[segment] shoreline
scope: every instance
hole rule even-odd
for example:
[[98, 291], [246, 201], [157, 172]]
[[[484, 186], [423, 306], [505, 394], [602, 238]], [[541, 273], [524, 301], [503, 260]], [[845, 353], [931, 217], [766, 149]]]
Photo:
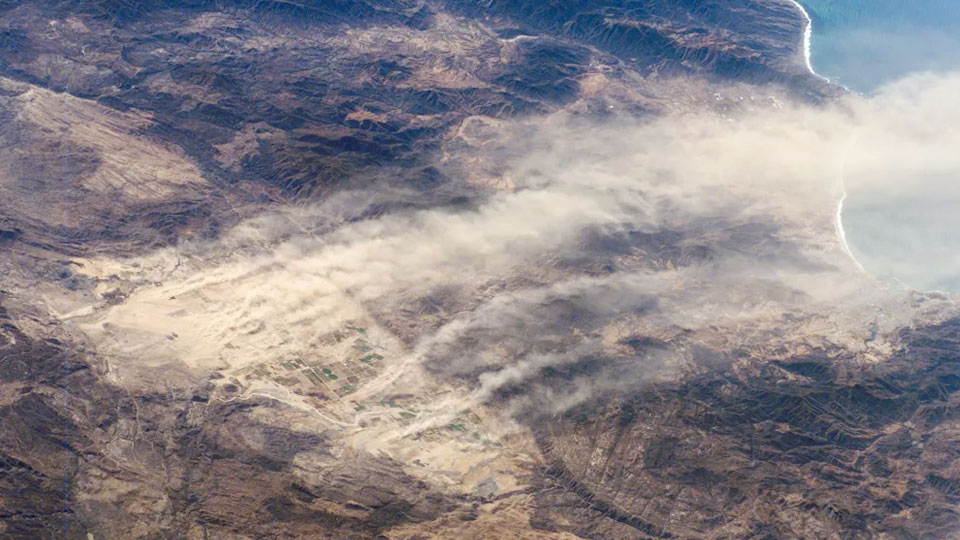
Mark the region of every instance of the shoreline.
[[800, 12], [803, 16], [805, 20], [805, 26], [803, 34], [803, 54], [806, 67], [809, 72], [822, 80], [833, 84], [837, 84], [816, 72], [812, 65], [812, 19], [807, 11], [801, 3], [797, 0], [789, 0]]
[[834, 222], [836, 233], [841, 242], [841, 246], [846, 254], [853, 262], [859, 271], [866, 273], [865, 269], [855, 256], [848, 244], [845, 231], [842, 220], [842, 213], [847, 194], [842, 182], [842, 175], [841, 177], [841, 197], [837, 205]]
[[[841, 197], [837, 203], [834, 221], [835, 232], [844, 252], [861, 272], [866, 272], [864, 268], [854, 255], [848, 243], [842, 220], [843, 208], [847, 195], [843, 181], [842, 170], [838, 176], [841, 193]], [[803, 34], [803, 51], [804, 61], [808, 71], [813, 75], [831, 84], [837, 84], [826, 77], [816, 72], [812, 64], [812, 37], [813, 30], [812, 19], [802, 4], [797, 0], [789, 0], [799, 11], [803, 16], [806, 22]]]

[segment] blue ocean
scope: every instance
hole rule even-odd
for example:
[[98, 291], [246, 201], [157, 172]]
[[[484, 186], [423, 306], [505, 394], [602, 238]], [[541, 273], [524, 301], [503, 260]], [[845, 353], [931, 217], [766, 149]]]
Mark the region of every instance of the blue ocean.
[[869, 94], [885, 83], [918, 71], [946, 71], [960, 69], [960, 0], [800, 0], [813, 21], [812, 63], [817, 72], [860, 93]]
[[[881, 91], [884, 85], [921, 72], [960, 72], [960, 0], [800, 0], [812, 19], [811, 64], [818, 73], [867, 97]], [[850, 248], [864, 268], [873, 275], [896, 281], [915, 289], [960, 292], [960, 172], [941, 171], [925, 173], [921, 169], [899, 178], [887, 189], [849, 189], [843, 212], [843, 225]], [[907, 148], [903, 159], [914, 159]]]

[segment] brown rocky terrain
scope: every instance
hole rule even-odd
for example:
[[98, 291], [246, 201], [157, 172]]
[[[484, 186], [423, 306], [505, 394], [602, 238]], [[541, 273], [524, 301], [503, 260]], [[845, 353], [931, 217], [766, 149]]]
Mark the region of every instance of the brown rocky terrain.
[[[789, 1], [566, 2], [405, 0], [68, 2], [33, 0], [0, 3], [0, 538], [947, 538], [957, 534], [956, 420], [958, 331], [952, 298], [884, 289], [852, 269], [833, 234], [833, 191], [819, 184], [813, 196], [793, 183], [796, 166], [769, 164], [763, 151], [738, 151], [719, 121], [754, 111], [777, 115], [783, 102], [817, 106], [840, 99], [841, 92], [805, 70], [800, 50], [804, 19]], [[726, 163], [736, 177], [751, 160], [789, 181], [726, 186], [699, 167]], [[704, 135], [712, 151], [684, 147], [684, 135]], [[620, 154], [637, 154], [625, 169], [604, 168]], [[687, 118], [674, 134], [655, 118]], [[629, 176], [652, 162], [656, 174]], [[582, 165], [580, 152], [605, 158]]]

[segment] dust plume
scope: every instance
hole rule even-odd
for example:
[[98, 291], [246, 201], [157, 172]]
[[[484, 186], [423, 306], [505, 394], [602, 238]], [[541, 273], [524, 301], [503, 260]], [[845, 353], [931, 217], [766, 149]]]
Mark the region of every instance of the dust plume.
[[[586, 119], [563, 114], [498, 125], [482, 145], [452, 145], [491, 173], [482, 185], [453, 178], [465, 192], [478, 193], [468, 205], [396, 211], [370, 220], [357, 217], [385, 195], [363, 190], [341, 192], [317, 207], [280, 210], [245, 222], [215, 242], [186, 242], [138, 260], [84, 260], [86, 271], [101, 278], [97, 294], [106, 299], [120, 282], [135, 284], [121, 301], [73, 315], [102, 351], [115, 357], [121, 373], [146, 353], [159, 366], [177, 362], [193, 373], [240, 372], [258, 364], [335, 358], [350, 352], [329, 337], [351, 324], [365, 327], [365, 341], [389, 360], [382, 372], [358, 390], [357, 397], [417, 387], [427, 379], [466, 385], [474, 402], [502, 401], [511, 412], [557, 412], [598, 396], [633, 391], [644, 384], [730, 363], [737, 358], [817, 342], [878, 359], [889, 346], [883, 337], [912, 317], [918, 302], [908, 291], [884, 285], [858, 269], [835, 232], [835, 212], [846, 182], [849, 195], [898, 184], [896, 179], [930, 170], [956, 171], [956, 106], [943, 99], [960, 88], [960, 77], [926, 77], [896, 84], [868, 101], [855, 97], [827, 106], [745, 101], [731, 115], [710, 111], [648, 119]], [[416, 194], [397, 191], [391, 195], [409, 200]]]

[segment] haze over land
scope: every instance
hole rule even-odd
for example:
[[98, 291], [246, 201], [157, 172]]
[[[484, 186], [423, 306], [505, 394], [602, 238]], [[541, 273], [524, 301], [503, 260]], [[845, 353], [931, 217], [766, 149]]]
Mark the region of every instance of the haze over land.
[[[103, 280], [116, 273], [136, 281], [151, 277], [159, 282], [86, 315], [81, 325], [104, 350], [120, 358], [136, 358], [149, 348], [158, 362], [180, 362], [199, 373], [310, 354], [322, 336], [338, 329], [345, 319], [390, 324], [379, 331], [403, 357], [407, 375], [419, 379], [421, 363], [432, 358], [447, 372], [468, 373], [507, 370], [513, 383], [523, 373], [535, 377], [543, 368], [502, 367], [503, 360], [487, 358], [492, 348], [520, 359], [542, 338], [575, 329], [580, 316], [595, 324], [639, 311], [653, 332], [729, 325], [768, 324], [793, 311], [843, 318], [840, 331], [863, 334], [884, 302], [904, 294], [875, 284], [846, 259], [832, 223], [843, 177], [850, 192], [890, 191], [905, 176], [932, 169], [957, 170], [960, 163], [949, 127], [960, 120], [960, 107], [944, 106], [943, 97], [960, 90], [960, 77], [925, 77], [895, 84], [868, 101], [854, 97], [826, 106], [776, 102], [756, 96], [738, 112], [677, 114], [639, 121], [613, 115], [603, 120], [581, 120], [562, 114], [510, 123], [466, 120], [463, 157], [481, 163], [482, 182], [494, 188], [489, 198], [472, 206], [398, 212], [375, 220], [352, 223], [343, 218], [362, 214], [382, 186], [341, 193], [322, 205], [274, 210], [240, 224], [220, 241], [187, 241], [136, 260], [83, 260], [79, 272]], [[431, 325], [406, 328], [395, 319], [404, 309], [451, 311]], [[641, 238], [670, 247], [678, 261], [649, 260], [631, 243]], [[541, 311], [543, 302], [569, 302], [578, 313], [563, 312], [556, 320]], [[658, 353], [653, 366], [638, 365], [661, 376], [662, 364], [677, 368], [681, 359]], [[911, 311], [896, 306], [884, 324], [902, 323]], [[581, 354], [566, 354], [533, 364], [579, 362]], [[497, 282], [522, 277], [528, 282], [505, 288]], [[643, 375], [611, 378], [633, 386]], [[601, 379], [590, 382], [604, 391]]]

